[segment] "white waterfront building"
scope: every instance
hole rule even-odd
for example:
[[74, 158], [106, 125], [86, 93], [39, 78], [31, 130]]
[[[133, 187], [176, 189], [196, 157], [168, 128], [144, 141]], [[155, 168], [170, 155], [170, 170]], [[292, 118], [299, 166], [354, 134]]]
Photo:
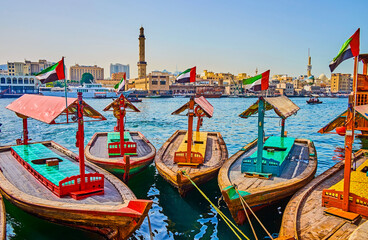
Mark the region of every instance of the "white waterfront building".
[[38, 93], [38, 91], [40, 84], [39, 80], [34, 77], [36, 76], [27, 76], [29, 75], [22, 76], [2, 75], [0, 75], [0, 92], [7, 90], [6, 92], [9, 93], [19, 93], [17, 94], [26, 93]]

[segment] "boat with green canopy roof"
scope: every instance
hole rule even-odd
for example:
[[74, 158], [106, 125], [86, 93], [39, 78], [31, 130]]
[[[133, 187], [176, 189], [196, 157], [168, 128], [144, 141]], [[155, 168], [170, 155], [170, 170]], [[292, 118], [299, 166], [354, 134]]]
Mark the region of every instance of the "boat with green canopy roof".
[[[245, 213], [240, 196], [254, 211], [289, 196], [308, 183], [314, 177], [317, 167], [317, 157], [315, 148], [313, 142], [308, 139], [300, 139], [286, 136], [285, 127], [285, 120], [289, 117], [297, 113], [300, 108], [284, 95], [279, 97], [260, 97], [258, 101], [249, 107], [247, 110], [240, 114], [240, 118], [248, 118], [258, 113], [258, 138], [245, 146], [226, 161], [219, 171], [218, 180], [219, 186], [225, 201], [234, 219], [238, 224], [242, 224], [245, 220]], [[265, 112], [272, 109], [281, 119], [281, 132], [280, 136], [264, 137], [264, 122]]]

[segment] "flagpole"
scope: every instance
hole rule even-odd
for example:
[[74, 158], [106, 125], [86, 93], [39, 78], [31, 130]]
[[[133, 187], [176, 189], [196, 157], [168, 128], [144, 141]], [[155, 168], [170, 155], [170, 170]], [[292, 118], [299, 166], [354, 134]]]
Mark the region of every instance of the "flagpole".
[[66, 74], [66, 70], [64, 61], [64, 57], [62, 57], [63, 62], [64, 74], [64, 82], [65, 96], [66, 106], [66, 110], [67, 124], [68, 122], [68, 110], [67, 95], [67, 89]]

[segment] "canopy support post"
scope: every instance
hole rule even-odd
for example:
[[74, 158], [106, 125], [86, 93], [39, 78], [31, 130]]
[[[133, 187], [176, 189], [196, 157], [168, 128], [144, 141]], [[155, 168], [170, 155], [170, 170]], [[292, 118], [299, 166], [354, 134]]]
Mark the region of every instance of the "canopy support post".
[[189, 100], [188, 118], [188, 132], [187, 137], [188, 135], [187, 144], [187, 162], [190, 163], [191, 161], [191, 148], [192, 144], [193, 126], [194, 108], [194, 97], [191, 97], [190, 102]]
[[344, 178], [344, 182], [343, 199], [342, 210], [348, 212], [349, 212], [349, 206], [350, 184], [351, 173], [352, 151], [352, 147], [354, 140], [354, 129], [355, 119], [354, 108], [356, 105], [356, 98], [357, 76], [357, 72], [358, 58], [357, 55], [354, 59], [354, 64], [353, 87], [353, 98], [352, 102], [349, 102], [348, 107], [347, 122], [345, 138], [345, 155]]
[[78, 132], [77, 137], [78, 135], [78, 140], [76, 140], [80, 143], [78, 144], [79, 150], [79, 158], [80, 170], [81, 186], [81, 190], [84, 190], [85, 188], [85, 172], [84, 145], [84, 130], [83, 111], [82, 96], [82, 92], [78, 92]]
[[261, 96], [259, 99], [258, 108], [258, 131], [257, 150], [257, 160], [256, 169], [258, 173], [262, 173], [262, 164], [263, 152], [263, 148], [264, 142], [263, 144], [264, 134], [264, 100]]
[[119, 120], [120, 122], [119, 126], [120, 136], [120, 152], [121, 156], [124, 156], [125, 152], [124, 143], [124, 126], [125, 108], [125, 100], [123, 95], [122, 93], [119, 99], [120, 118]]
[[285, 137], [285, 120], [286, 119], [282, 118], [281, 123], [281, 137]]
[[23, 118], [23, 141], [24, 145], [27, 145], [28, 143], [28, 129], [27, 118]]

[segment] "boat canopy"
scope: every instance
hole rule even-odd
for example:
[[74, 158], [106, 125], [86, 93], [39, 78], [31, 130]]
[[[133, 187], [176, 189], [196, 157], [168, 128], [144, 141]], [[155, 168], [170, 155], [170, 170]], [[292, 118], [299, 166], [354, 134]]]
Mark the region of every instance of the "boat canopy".
[[[214, 107], [202, 96], [198, 98], [195, 98], [194, 100], [195, 102], [200, 109], [203, 110], [203, 111], [208, 118], [211, 118], [213, 115]], [[178, 115], [184, 111], [189, 108], [189, 102], [188, 102], [182, 106], [172, 113], [172, 115]]]
[[[68, 113], [72, 117], [77, 111], [77, 98], [67, 98], [67, 104], [64, 97], [45, 96], [30, 94], [25, 94], [8, 105], [6, 108], [16, 113], [18, 117], [25, 119], [26, 118], [32, 118], [45, 123], [50, 124], [57, 124], [56, 119], [61, 115], [65, 115]], [[87, 120], [84, 122], [91, 121], [97, 121], [106, 120], [106, 118], [83, 101], [83, 116], [88, 117], [94, 120]], [[77, 121], [67, 119], [69, 120], [65, 122], [57, 122], [60, 123], [72, 123]]]
[[[118, 98], [116, 99], [105, 107], [103, 110], [104, 111], [108, 111], [119, 110], [119, 104], [120, 98]], [[140, 112], [140, 110], [136, 107], [128, 100], [124, 97], [125, 107], [133, 111], [134, 112]]]
[[[278, 97], [261, 97], [264, 99], [265, 103], [265, 109], [266, 111], [271, 110], [273, 109], [278, 116], [283, 119], [285, 119], [296, 113], [300, 108], [288, 98], [285, 96], [280, 96]], [[258, 113], [258, 107], [259, 99], [257, 102], [252, 105], [246, 110], [242, 113], [239, 116], [243, 118], [247, 118], [254, 114]]]
[[[361, 106], [356, 106], [355, 109], [358, 114], [356, 114], [355, 119], [355, 129], [358, 130], [365, 130], [366, 126], [368, 126], [368, 105], [359, 105]], [[338, 127], [340, 127], [345, 126], [346, 122], [347, 112], [347, 110], [345, 111], [339, 115], [325, 126], [317, 132], [323, 134], [331, 132]]]
[[359, 57], [359, 61], [363, 61], [364, 63], [364, 61], [367, 62], [368, 60], [368, 54], [360, 54]]

